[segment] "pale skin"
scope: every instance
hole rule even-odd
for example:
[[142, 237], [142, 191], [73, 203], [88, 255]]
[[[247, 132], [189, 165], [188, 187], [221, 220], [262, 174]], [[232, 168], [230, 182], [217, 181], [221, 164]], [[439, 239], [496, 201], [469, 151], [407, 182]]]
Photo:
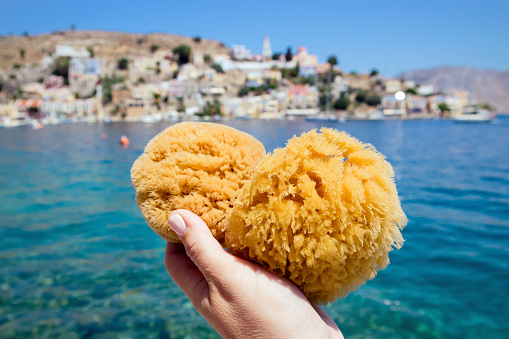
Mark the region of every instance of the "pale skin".
[[298, 288], [288, 281], [272, 274], [260, 266], [236, 257], [225, 251], [212, 235], [209, 229], [200, 217], [186, 210], [176, 210], [170, 215], [168, 223], [184, 244], [167, 243], [165, 258], [166, 269], [174, 281], [189, 298], [196, 309], [216, 330], [224, 338], [344, 338], [335, 323], [320, 307], [311, 305]]

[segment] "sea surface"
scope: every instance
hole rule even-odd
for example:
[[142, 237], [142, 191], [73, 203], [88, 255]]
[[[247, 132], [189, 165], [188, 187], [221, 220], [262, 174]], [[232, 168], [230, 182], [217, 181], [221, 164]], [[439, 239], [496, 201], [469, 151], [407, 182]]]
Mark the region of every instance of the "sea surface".
[[[217, 338], [217, 334], [195, 310], [165, 271], [163, 260], [165, 243], [146, 224], [136, 205], [129, 172], [132, 164], [152, 137], [171, 123], [157, 124], [127, 123], [56, 125], [37, 130], [26, 127], [0, 129], [0, 338], [38, 337], [43, 338]], [[325, 125], [346, 131], [364, 142], [372, 143], [392, 163], [403, 208], [410, 220], [403, 232], [406, 242], [401, 250], [390, 252], [391, 264], [373, 280], [345, 298], [325, 307], [347, 338], [509, 338], [509, 118], [499, 118], [496, 124], [461, 124], [450, 121], [355, 121]], [[303, 121], [231, 121], [224, 123], [254, 135], [263, 142], [268, 151], [284, 146], [288, 138], [322, 125]], [[131, 144], [124, 148], [119, 143], [120, 136], [126, 134]]]

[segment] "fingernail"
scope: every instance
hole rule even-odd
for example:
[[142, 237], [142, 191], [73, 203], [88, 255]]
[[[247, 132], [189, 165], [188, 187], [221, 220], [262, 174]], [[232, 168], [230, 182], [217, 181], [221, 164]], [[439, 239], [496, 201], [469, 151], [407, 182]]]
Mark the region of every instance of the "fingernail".
[[168, 218], [168, 223], [171, 229], [180, 237], [182, 236], [186, 228], [186, 225], [183, 219], [180, 215], [176, 214], [173, 215]]

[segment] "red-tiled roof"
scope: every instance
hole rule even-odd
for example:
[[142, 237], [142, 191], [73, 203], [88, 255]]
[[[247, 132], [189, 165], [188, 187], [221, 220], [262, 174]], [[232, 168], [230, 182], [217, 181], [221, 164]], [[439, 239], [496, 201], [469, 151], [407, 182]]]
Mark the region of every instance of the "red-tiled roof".
[[297, 84], [299, 85], [295, 85], [289, 90], [288, 95], [289, 96], [304, 96], [308, 95], [309, 89], [309, 87], [305, 84]]
[[37, 108], [35, 107], [40, 107], [41, 101], [40, 99], [19, 99], [16, 101], [16, 105], [19, 107], [23, 107], [27, 108], [30, 107]]

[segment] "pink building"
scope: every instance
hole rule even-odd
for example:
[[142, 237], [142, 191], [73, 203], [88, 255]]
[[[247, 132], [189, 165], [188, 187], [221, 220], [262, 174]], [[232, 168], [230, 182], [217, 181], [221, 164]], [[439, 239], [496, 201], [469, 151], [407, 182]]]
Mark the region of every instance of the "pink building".
[[48, 89], [54, 88], [55, 89], [62, 88], [64, 84], [64, 78], [61, 76], [51, 75], [47, 77], [46, 77], [44, 81], [45, 88]]

